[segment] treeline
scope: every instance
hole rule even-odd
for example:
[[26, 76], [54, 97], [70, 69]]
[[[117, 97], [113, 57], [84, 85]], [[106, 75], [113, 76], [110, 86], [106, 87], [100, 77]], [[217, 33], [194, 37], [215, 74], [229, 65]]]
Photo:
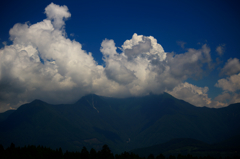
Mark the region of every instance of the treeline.
[[[0, 143], [0, 159], [216, 159], [214, 158], [209, 156], [205, 157], [194, 157], [190, 155], [186, 155], [186, 156], [180, 154], [176, 157], [171, 155], [169, 157], [165, 157], [165, 156], [161, 154], [155, 157], [154, 155], [150, 154], [147, 158], [143, 157], [139, 157], [139, 156], [131, 152], [131, 153], [125, 151], [119, 155], [120, 154], [113, 155], [113, 154], [107, 145], [102, 146], [102, 150], [97, 152], [96, 150], [92, 148], [89, 153], [86, 147], [82, 148], [81, 152], [71, 152], [65, 151], [67, 152], [63, 153], [61, 148], [54, 150], [41, 146], [37, 146], [31, 145], [23, 147], [17, 147], [12, 143], [9, 147], [4, 150], [4, 148]], [[230, 157], [225, 157], [227, 158], [218, 158], [221, 159], [231, 159]], [[239, 157], [234, 157], [233, 159], [239, 159]]]

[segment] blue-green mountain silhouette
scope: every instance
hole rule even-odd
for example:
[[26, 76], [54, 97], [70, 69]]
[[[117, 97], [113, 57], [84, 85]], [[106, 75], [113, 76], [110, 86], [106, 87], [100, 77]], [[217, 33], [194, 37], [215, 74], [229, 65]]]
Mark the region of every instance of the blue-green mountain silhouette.
[[3, 113], [0, 114], [0, 142], [4, 147], [8, 147], [13, 142], [16, 146], [33, 145], [41, 145], [53, 148], [57, 148], [62, 147], [63, 150], [75, 151], [76, 150], [80, 151], [84, 145], [89, 149], [93, 147], [95, 150], [100, 150], [104, 144], [107, 144], [114, 153], [120, 153], [124, 151], [160, 144], [176, 138], [190, 138], [211, 144], [223, 141], [240, 133], [240, 104], [233, 104], [227, 107], [216, 109], [204, 107], [196, 107], [182, 100], [179, 100], [166, 93], [159, 95], [150, 95], [142, 97], [133, 97], [121, 99], [98, 96], [93, 94], [87, 95], [83, 97], [74, 104], [67, 104], [55, 105], [49, 104], [40, 100], [34, 100], [33, 102], [20, 106], [17, 110]]
[[[150, 153], [154, 155], [154, 156], [158, 156], [159, 154], [163, 154], [164, 156], [169, 157], [170, 155], [174, 156], [178, 156], [179, 154], [184, 155], [190, 155], [194, 156], [199, 157], [209, 156], [217, 158], [222, 157], [222, 158], [240, 156], [240, 140], [239, 135], [238, 135], [224, 141], [218, 143], [212, 144], [208, 144], [204, 142], [197, 140], [189, 138], [181, 138], [173, 139], [169, 141], [164, 143], [151, 146], [132, 150], [130, 151], [140, 156], [141, 157], [148, 157]], [[232, 140], [234, 137], [234, 141]]]

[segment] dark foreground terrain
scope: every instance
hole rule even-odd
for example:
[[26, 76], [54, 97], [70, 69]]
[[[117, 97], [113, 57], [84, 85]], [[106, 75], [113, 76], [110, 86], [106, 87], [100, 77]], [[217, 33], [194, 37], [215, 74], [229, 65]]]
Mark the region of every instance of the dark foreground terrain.
[[152, 146], [133, 150], [131, 151], [135, 154], [137, 154], [142, 157], [146, 157], [150, 155], [148, 154], [152, 154], [155, 156], [162, 154], [167, 157], [171, 156], [170, 155], [174, 156], [178, 156], [178, 154], [185, 155], [185, 156], [190, 155], [197, 157], [210, 156], [216, 158], [225, 157], [229, 157], [233, 158], [236, 156], [240, 156], [240, 144], [239, 139], [240, 135], [237, 136], [233, 138], [220, 143], [214, 144], [208, 144], [194, 139], [184, 138], [174, 139], [169, 141], [165, 143]]
[[[107, 145], [103, 145], [102, 149], [99, 152], [92, 148], [89, 152], [84, 146], [81, 151], [82, 152], [70, 152], [66, 151], [64, 154], [61, 148], [54, 150], [41, 146], [34, 146], [34, 145], [22, 147], [17, 147], [12, 143], [9, 147], [4, 150], [3, 146], [1, 144], [0, 147], [0, 158], [3, 159], [146, 159], [146, 157], [139, 157], [139, 155], [135, 154], [132, 151], [131, 153], [127, 152], [126, 151], [120, 154], [113, 154]], [[153, 154], [149, 154], [151, 155], [148, 155], [147, 159], [239, 159], [240, 157], [240, 156], [236, 156], [230, 157], [229, 156], [216, 158], [217, 157], [207, 156], [202, 156], [198, 157], [190, 155], [191, 154], [186, 155], [178, 154], [177, 156], [171, 155], [170, 154], [167, 158], [162, 154], [155, 156]]]
[[[114, 154], [119, 154], [125, 151], [162, 144], [177, 138], [189, 138], [203, 142], [207, 144], [213, 144], [225, 142], [229, 145], [238, 140], [240, 132], [240, 104], [233, 104], [227, 107], [218, 109], [213, 109], [205, 107], [196, 107], [182, 100], [179, 100], [166, 93], [159, 95], [150, 95], [142, 97], [134, 97], [122, 99], [103, 97], [91, 94], [83, 97], [74, 104], [53, 105], [39, 100], [35, 100], [30, 103], [22, 105], [18, 109], [0, 113], [0, 143], [6, 149], [12, 142], [17, 146], [23, 147], [26, 145], [41, 145], [55, 149], [61, 147], [63, 151], [80, 151], [84, 145], [89, 151], [92, 147], [97, 151], [101, 150], [103, 145], [107, 144]], [[196, 148], [199, 152], [202, 149]], [[194, 148], [190, 148], [192, 153]], [[180, 148], [179, 152], [184, 151]]]

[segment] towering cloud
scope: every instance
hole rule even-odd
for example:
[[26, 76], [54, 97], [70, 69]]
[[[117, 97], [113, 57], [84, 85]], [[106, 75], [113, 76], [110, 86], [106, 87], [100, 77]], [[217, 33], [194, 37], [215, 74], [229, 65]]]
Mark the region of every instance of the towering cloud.
[[1, 74], [0, 79], [1, 109], [7, 109], [8, 106], [16, 107], [20, 104], [30, 101], [37, 98], [53, 103], [72, 102], [80, 96], [91, 92], [91, 88], [94, 78], [98, 78], [99, 74], [99, 69], [101, 73], [104, 67], [100, 66], [97, 66], [91, 54], [89, 54], [83, 50], [81, 44], [66, 38], [62, 29], [64, 28], [64, 20], [70, 16], [66, 6], [59, 6], [52, 3], [44, 9], [48, 18], [38, 23], [31, 25], [27, 24], [16, 24], [10, 31], [10, 38], [13, 42], [11, 46], [6, 46], [0, 50], [0, 62]]
[[[203, 45], [201, 49], [189, 49], [183, 54], [166, 53], [163, 48], [154, 37], [133, 34], [132, 39], [125, 41], [121, 47], [122, 52], [118, 53], [115, 44], [113, 40], [105, 39], [102, 43], [100, 48], [106, 66], [98, 65], [92, 56], [92, 54], [82, 50], [82, 46], [79, 42], [66, 38], [64, 28], [65, 24], [65, 20], [71, 16], [66, 6], [60, 6], [52, 3], [45, 8], [45, 12], [47, 19], [32, 25], [27, 23], [23, 24], [15, 24], [9, 33], [13, 44], [4, 46], [0, 51], [0, 112], [12, 108], [16, 108], [21, 104], [32, 101], [37, 98], [50, 103], [70, 103], [74, 102], [84, 95], [91, 93], [106, 96], [120, 97], [139, 96], [146, 95], [150, 93], [160, 94], [167, 90], [177, 97], [182, 98], [176, 92], [191, 94], [195, 89], [204, 98], [192, 103], [201, 106], [202, 106], [210, 101], [206, 94], [208, 89], [196, 87], [190, 84], [182, 82], [189, 78], [197, 78], [201, 77], [204, 67], [210, 67], [211, 63], [210, 49], [207, 45]], [[189, 92], [184, 90], [185, 87], [193, 89]]]
[[52, 3], [45, 8], [45, 12], [47, 16], [48, 19], [54, 22], [52, 22], [52, 23], [54, 27], [54, 28], [58, 29], [62, 28], [65, 24], [64, 20], [65, 20], [71, 16], [71, 15], [68, 11], [68, 7], [64, 5], [65, 6], [60, 6], [53, 3]]

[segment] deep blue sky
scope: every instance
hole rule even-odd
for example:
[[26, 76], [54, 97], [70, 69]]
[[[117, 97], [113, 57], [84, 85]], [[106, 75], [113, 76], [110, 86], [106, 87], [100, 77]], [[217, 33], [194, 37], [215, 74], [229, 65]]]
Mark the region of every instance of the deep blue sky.
[[66, 5], [72, 15], [70, 19], [66, 23], [66, 31], [69, 36], [74, 33], [74, 39], [83, 44], [84, 49], [93, 53], [99, 62], [101, 55], [99, 51], [101, 42], [106, 38], [114, 40], [117, 46], [121, 46], [124, 41], [131, 38], [134, 33], [147, 36], [154, 36], [167, 52], [172, 52], [181, 53], [184, 51], [177, 45], [176, 41], [185, 41], [187, 48], [196, 48], [200, 46], [196, 43], [207, 43], [212, 49], [213, 60], [215, 54], [214, 49], [220, 44], [226, 44], [226, 51], [223, 57], [225, 59], [232, 57], [239, 57], [240, 48], [238, 48], [240, 31], [240, 12], [238, 8], [239, 4], [238, 1], [225, 1], [221, 0], [215, 1], [194, 0], [178, 1], [171, 0], [167, 1], [143, 1], [139, 0], [133, 1], [98, 1], [94, 0], [82, 1], [50, 1], [44, 0], [42, 1], [2, 1], [0, 7], [0, 12], [1, 30], [0, 34], [1, 42], [8, 40], [8, 31], [17, 23], [24, 23], [28, 21], [33, 24], [46, 18], [44, 11], [45, 7], [52, 2], [61, 5]]
[[[139, 35], [152, 36], [158, 40], [166, 52], [174, 52], [178, 54], [186, 52], [186, 49], [181, 48], [177, 43], [179, 41], [185, 42], [185, 48], [192, 48], [199, 49], [203, 44], [207, 44], [211, 49], [211, 55], [214, 63], [216, 63], [216, 57], [220, 59], [221, 63], [216, 66], [214, 70], [210, 72], [201, 79], [196, 80], [190, 79], [186, 81], [200, 87], [209, 86], [208, 96], [212, 98], [216, 96], [220, 89], [213, 86], [221, 77], [219, 77], [220, 69], [224, 66], [226, 61], [230, 58], [236, 58], [240, 59], [240, 28], [240, 18], [239, 1], [223, 0], [166, 0], [162, 1], [158, 0], [154, 1], [132, 0], [110, 1], [87, 0], [81, 1], [64, 0], [56, 1], [50, 1], [46, 0], [38, 1], [16, 0], [0, 1], [0, 18], [1, 26], [0, 35], [1, 49], [4, 45], [1, 43], [6, 41], [8, 45], [12, 43], [9, 39], [9, 30], [17, 23], [24, 23], [28, 21], [32, 24], [39, 22], [46, 18], [44, 12], [44, 8], [52, 2], [59, 5], [66, 5], [71, 13], [71, 17], [66, 22], [66, 33], [70, 39], [74, 39], [83, 45], [83, 49], [88, 52], [92, 52], [94, 58], [99, 64], [103, 64], [102, 55], [100, 51], [101, 43], [105, 38], [114, 40], [116, 46], [121, 47], [124, 41], [131, 38], [135, 32]], [[224, 54], [220, 57], [215, 50], [220, 45], [224, 45], [225, 50]], [[74, 37], [69, 35], [74, 33]]]

